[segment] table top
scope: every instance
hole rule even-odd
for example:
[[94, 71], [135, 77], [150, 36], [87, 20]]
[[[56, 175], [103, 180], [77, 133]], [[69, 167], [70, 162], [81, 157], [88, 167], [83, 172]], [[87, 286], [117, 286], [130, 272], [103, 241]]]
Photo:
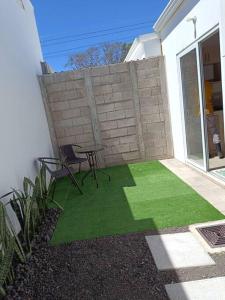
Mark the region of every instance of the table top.
[[79, 148], [75, 148], [75, 151], [78, 153], [91, 153], [100, 151], [104, 150], [104, 146], [102, 145], [90, 145], [92, 146], [88, 146]]

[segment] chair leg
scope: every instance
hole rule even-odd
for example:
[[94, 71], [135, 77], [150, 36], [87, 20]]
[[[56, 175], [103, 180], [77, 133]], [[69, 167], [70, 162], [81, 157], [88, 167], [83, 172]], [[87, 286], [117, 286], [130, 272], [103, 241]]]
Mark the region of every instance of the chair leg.
[[81, 163], [79, 163], [79, 174], [81, 171]]
[[70, 178], [74, 186], [77, 187], [81, 195], [82, 193], [83, 195], [83, 193], [80, 187], [79, 186], [78, 182], [76, 180], [73, 175], [69, 175]]
[[78, 182], [77, 181], [73, 175], [70, 169], [66, 166], [65, 166], [68, 172], [68, 175], [67, 176], [69, 177], [73, 184], [74, 185], [77, 187], [80, 193], [80, 194], [84, 194], [83, 193], [80, 187], [79, 186]]

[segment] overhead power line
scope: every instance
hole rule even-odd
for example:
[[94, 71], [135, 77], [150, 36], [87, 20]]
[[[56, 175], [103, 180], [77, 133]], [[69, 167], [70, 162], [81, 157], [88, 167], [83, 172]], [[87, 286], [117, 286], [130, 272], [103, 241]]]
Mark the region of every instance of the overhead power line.
[[[100, 43], [91, 44], [73, 48], [62, 50], [49, 53], [47, 53], [43, 56], [47, 59], [48, 58], [50, 58], [64, 56], [72, 55], [74, 53], [69, 53], [69, 52], [86, 48], [91, 47], [99, 46], [103, 44], [104, 44], [104, 42], [100, 42]], [[108, 41], [111, 42], [120, 42], [122, 38], [123, 42], [128, 39], [134, 39], [134, 35], [131, 36], [121, 37], [121, 38], [114, 40]]]
[[42, 45], [43, 48], [49, 47], [57, 45], [69, 43], [74, 42], [90, 39], [92, 39], [94, 38], [108, 36], [116, 34], [125, 32], [138, 30], [141, 29], [146, 28], [146, 24], [145, 26], [141, 26], [134, 28], [125, 29], [125, 30], [116, 31], [109, 33], [102, 34], [86, 37], [81, 38], [77, 39], [73, 39], [65, 41], [57, 42], [47, 45]]
[[151, 25], [155, 22], [153, 21], [149, 21], [147, 22], [143, 22], [127, 25], [117, 27], [113, 27], [101, 30], [88, 32], [83, 33], [74, 35], [67, 35], [59, 37], [53, 38], [41, 39], [42, 44], [44, 44], [53, 41], [63, 40], [65, 39], [79, 37], [94, 34], [104, 32], [106, 32], [119, 29], [125, 28], [132, 27], [140, 25], [148, 24]]

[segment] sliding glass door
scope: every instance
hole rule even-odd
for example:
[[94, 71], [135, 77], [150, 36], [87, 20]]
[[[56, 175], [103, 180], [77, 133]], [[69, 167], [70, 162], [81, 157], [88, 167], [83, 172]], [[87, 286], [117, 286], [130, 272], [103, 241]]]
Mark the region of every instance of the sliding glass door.
[[181, 79], [182, 83], [183, 104], [184, 110], [184, 117], [186, 138], [187, 160], [195, 164], [204, 170], [206, 168], [205, 159], [204, 132], [204, 120], [203, 111], [201, 103], [201, 90], [200, 86], [201, 82], [200, 78], [200, 72], [198, 66], [198, 59], [197, 50], [198, 49], [194, 48], [182, 56], [180, 58]]

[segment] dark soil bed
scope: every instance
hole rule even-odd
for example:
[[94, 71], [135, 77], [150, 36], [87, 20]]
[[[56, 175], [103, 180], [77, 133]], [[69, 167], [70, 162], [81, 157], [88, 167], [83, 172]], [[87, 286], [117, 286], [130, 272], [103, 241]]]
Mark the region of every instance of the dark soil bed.
[[[8, 289], [9, 295], [6, 299], [39, 300], [49, 299], [53, 300], [60, 299], [76, 299], [133, 300], [161, 300], [168, 299], [164, 286], [164, 284], [168, 283], [192, 280], [225, 275], [225, 254], [213, 255], [216, 265], [209, 267], [179, 269], [181, 270], [159, 272], [156, 267], [152, 256], [145, 239], [145, 233], [138, 233], [119, 236], [100, 238], [92, 240], [78, 241], [73, 242], [67, 245], [55, 246], [49, 246], [48, 242], [51, 237], [59, 215], [58, 210], [50, 209], [46, 217], [46, 222], [42, 224], [41, 233], [35, 240], [32, 257], [29, 259], [27, 264], [18, 266], [15, 286]], [[170, 233], [187, 231], [187, 228], [177, 228], [158, 231], [147, 232], [147, 234]]]
[[68, 245], [54, 246], [49, 246], [47, 242], [52, 234], [58, 215], [57, 210], [50, 210], [46, 218], [47, 222], [43, 227], [42, 235], [37, 238], [39, 244], [35, 243], [33, 254], [26, 265], [20, 265], [17, 270], [15, 286], [8, 289], [9, 295], [6, 299], [21, 299], [25, 300], [52, 299], [128, 299], [130, 300], [135, 299], [168, 299], [163, 285], [146, 242], [144, 233], [130, 234], [123, 236], [101, 238], [93, 240], [81, 241], [76, 241]]

